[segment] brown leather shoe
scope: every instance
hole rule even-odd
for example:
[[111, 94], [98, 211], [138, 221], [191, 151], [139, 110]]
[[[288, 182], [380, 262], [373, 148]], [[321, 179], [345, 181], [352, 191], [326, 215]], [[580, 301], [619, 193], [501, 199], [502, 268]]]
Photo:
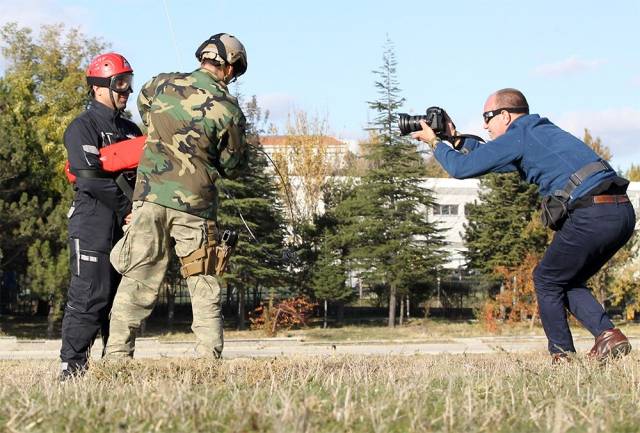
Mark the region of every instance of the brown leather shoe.
[[573, 361], [571, 357], [566, 353], [562, 352], [564, 353], [555, 353], [551, 354], [551, 364], [555, 366], [556, 365], [562, 365], [571, 363]]
[[608, 358], [617, 358], [627, 355], [631, 350], [631, 344], [625, 335], [618, 328], [613, 328], [603, 332], [595, 339], [595, 343], [589, 354], [589, 356], [601, 362], [606, 360]]

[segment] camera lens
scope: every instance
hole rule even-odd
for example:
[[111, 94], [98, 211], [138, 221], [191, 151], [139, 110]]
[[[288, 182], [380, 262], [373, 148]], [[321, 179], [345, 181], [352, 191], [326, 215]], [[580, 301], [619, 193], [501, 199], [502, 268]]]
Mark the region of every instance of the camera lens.
[[411, 115], [404, 113], [398, 113], [399, 117], [398, 124], [400, 131], [401, 135], [406, 135], [412, 132], [418, 131], [422, 129], [420, 124], [420, 120], [425, 120], [428, 124], [428, 116], [422, 115], [411, 116]]

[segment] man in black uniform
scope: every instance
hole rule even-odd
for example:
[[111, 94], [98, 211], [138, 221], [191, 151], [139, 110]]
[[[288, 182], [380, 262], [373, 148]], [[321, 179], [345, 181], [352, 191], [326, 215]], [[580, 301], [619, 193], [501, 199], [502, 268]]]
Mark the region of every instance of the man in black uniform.
[[103, 172], [100, 157], [100, 148], [141, 135], [140, 129], [132, 122], [121, 116], [132, 90], [133, 71], [126, 58], [113, 52], [97, 56], [90, 64], [86, 74], [92, 99], [86, 110], [70, 123], [64, 134], [64, 143], [67, 150], [70, 173], [76, 176], [74, 187], [75, 197], [68, 214], [71, 277], [62, 325], [61, 380], [83, 372], [87, 367], [89, 352], [99, 330], [105, 346], [109, 330], [108, 315], [121, 276], [110, 266], [109, 254], [113, 246], [122, 236], [121, 226], [128, 222], [132, 204], [117, 184], [113, 173]]

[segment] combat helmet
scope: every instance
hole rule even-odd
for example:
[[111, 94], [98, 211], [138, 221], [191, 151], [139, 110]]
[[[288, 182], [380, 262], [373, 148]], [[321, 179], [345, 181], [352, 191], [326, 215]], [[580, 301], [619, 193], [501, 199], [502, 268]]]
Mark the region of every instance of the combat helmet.
[[222, 65], [226, 64], [234, 66], [234, 77], [238, 77], [245, 73], [247, 68], [247, 58], [246, 51], [243, 45], [238, 39], [231, 35], [226, 33], [218, 33], [203, 42], [198, 48], [195, 53], [196, 58], [201, 62], [206, 59], [211, 60]]

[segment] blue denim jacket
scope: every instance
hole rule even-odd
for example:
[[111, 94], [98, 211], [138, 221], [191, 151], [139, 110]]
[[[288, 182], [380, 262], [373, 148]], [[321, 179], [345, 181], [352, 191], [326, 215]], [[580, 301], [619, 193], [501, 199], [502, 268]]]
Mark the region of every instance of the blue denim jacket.
[[[599, 156], [582, 141], [536, 114], [529, 114], [516, 119], [503, 135], [492, 141], [481, 143], [472, 139], [465, 139], [464, 148], [469, 152], [458, 152], [446, 144], [440, 142], [435, 149], [434, 155], [441, 165], [452, 177], [462, 179], [480, 176], [492, 172], [503, 172], [518, 171], [521, 177], [530, 183], [538, 185], [540, 195], [545, 196], [564, 188], [570, 176], [586, 165], [599, 160]], [[593, 174], [586, 179], [573, 191], [570, 202], [585, 195], [592, 189], [605, 180], [617, 176], [614, 170], [604, 170]]]

